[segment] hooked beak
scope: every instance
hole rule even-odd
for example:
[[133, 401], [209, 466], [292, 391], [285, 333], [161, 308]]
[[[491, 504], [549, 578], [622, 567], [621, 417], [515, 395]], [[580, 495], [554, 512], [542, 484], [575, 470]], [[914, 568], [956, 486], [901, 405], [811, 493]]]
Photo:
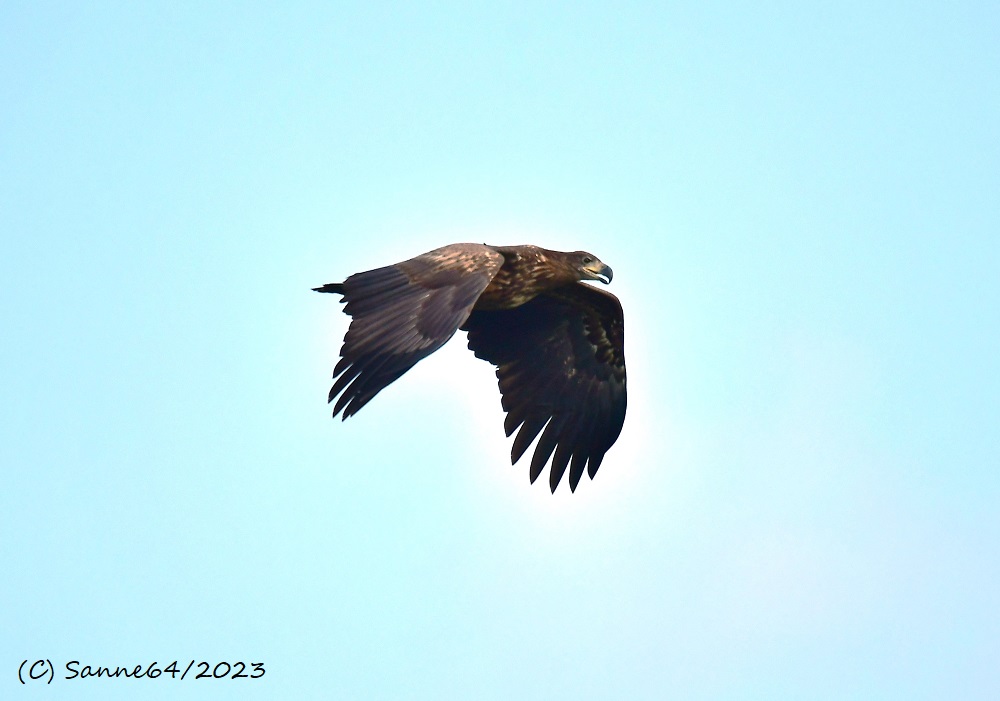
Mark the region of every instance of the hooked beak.
[[593, 274], [594, 278], [599, 280], [605, 284], [609, 284], [613, 277], [613, 271], [609, 266], [602, 264], [599, 269], [591, 269], [588, 271]]

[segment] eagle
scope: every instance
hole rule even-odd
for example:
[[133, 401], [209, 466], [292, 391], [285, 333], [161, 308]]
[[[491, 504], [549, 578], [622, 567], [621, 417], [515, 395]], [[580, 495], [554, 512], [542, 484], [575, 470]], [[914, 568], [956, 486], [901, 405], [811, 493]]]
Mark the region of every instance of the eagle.
[[511, 464], [516, 463], [540, 432], [528, 473], [533, 484], [552, 456], [548, 486], [554, 493], [568, 466], [570, 490], [575, 491], [585, 469], [592, 480], [605, 455], [619, 437], [627, 411], [622, 307], [617, 297], [582, 281], [612, 282], [612, 269], [587, 251], [559, 252], [532, 245], [500, 246], [456, 242], [396, 264], [350, 275], [343, 282], [326, 284], [313, 290], [342, 295], [343, 311], [352, 318], [335, 367], [328, 402], [334, 403], [333, 416], [350, 417], [418, 362], [444, 345], [459, 329], [467, 332], [468, 346], [477, 357], [495, 365], [508, 438], [517, 430], [511, 452]]

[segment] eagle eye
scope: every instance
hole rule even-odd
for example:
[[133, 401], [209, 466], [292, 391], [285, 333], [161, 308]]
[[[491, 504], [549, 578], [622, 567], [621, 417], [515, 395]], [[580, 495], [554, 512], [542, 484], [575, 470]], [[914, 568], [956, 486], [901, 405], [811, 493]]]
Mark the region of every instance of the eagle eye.
[[582, 264], [587, 265], [593, 262], [593, 258], [589, 256], [584, 256], [582, 259]]

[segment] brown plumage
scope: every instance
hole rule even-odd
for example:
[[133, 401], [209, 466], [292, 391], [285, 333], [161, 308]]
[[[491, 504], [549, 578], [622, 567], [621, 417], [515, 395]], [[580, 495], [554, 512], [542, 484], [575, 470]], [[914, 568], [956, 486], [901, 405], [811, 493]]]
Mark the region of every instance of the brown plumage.
[[349, 417], [420, 360], [438, 349], [460, 328], [468, 332], [468, 346], [478, 357], [496, 365], [508, 437], [517, 431], [510, 458], [514, 464], [541, 432], [531, 461], [530, 478], [533, 483], [552, 456], [549, 483], [554, 492], [568, 466], [570, 487], [574, 491], [586, 467], [591, 479], [620, 433], [626, 413], [626, 379], [623, 348], [623, 311], [616, 296], [579, 281], [585, 280], [611, 281], [612, 270], [590, 253], [552, 251], [533, 246], [496, 246], [462, 243], [439, 248], [398, 264], [352, 275], [342, 283], [330, 283], [314, 290], [343, 294], [344, 310], [352, 319], [336, 366], [329, 401], [334, 403], [333, 416]]

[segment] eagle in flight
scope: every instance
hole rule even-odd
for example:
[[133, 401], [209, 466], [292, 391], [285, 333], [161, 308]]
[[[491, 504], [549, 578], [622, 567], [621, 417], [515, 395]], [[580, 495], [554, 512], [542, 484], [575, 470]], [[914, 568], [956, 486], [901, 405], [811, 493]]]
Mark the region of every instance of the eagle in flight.
[[622, 306], [615, 296], [580, 281], [612, 282], [612, 269], [588, 252], [556, 252], [531, 245], [501, 246], [457, 242], [397, 264], [351, 275], [343, 283], [330, 283], [313, 289], [319, 292], [341, 294], [345, 313], [352, 317], [333, 376], [336, 380], [329, 393], [334, 418], [340, 412], [345, 420], [422, 359], [440, 348], [459, 329], [467, 331], [469, 348], [480, 358], [496, 365], [507, 437], [519, 429], [512, 446], [511, 462], [515, 464], [541, 431], [530, 465], [530, 479], [533, 484], [552, 455], [548, 486], [554, 492], [568, 466], [570, 490], [575, 490], [586, 467], [591, 480], [622, 429], [627, 408]]

